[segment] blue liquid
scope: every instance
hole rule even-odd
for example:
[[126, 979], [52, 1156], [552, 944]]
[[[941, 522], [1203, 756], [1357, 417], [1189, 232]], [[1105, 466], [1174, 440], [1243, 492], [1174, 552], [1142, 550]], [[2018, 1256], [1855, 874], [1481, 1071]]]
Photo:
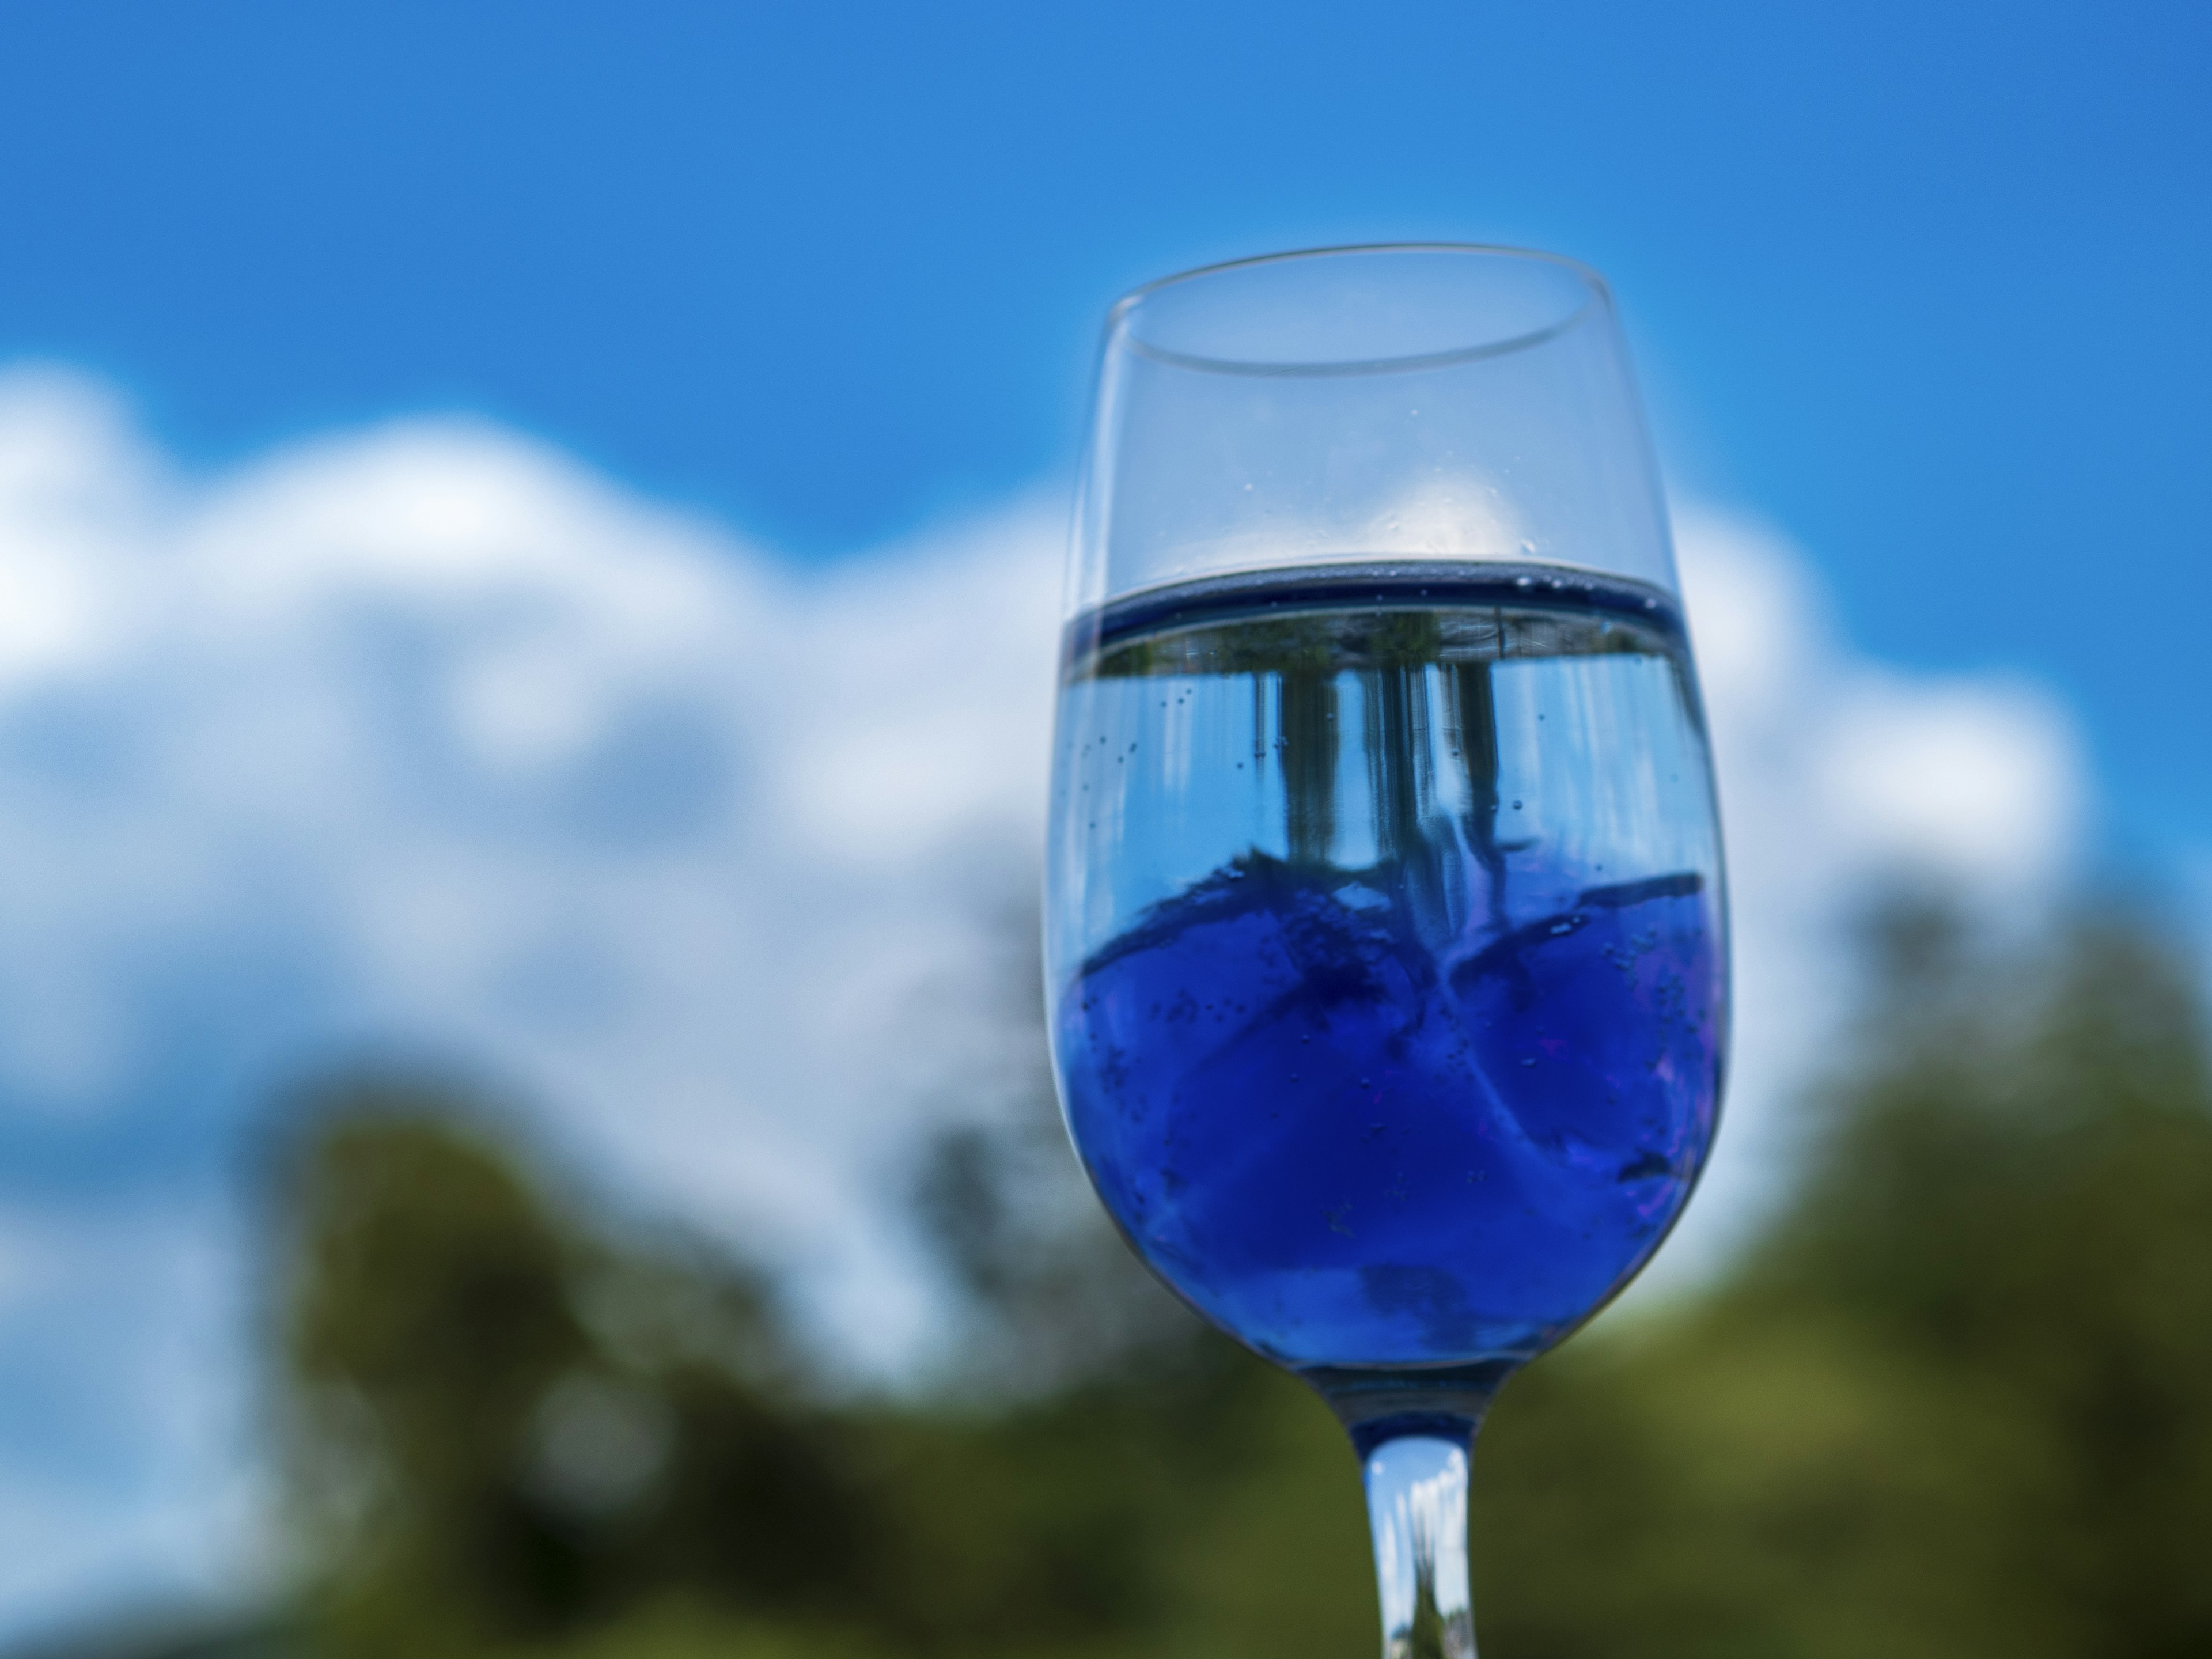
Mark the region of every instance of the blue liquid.
[[1059, 738], [1049, 949], [1056, 1060], [1073, 1137], [1104, 1204], [1146, 1262], [1208, 1319], [1292, 1367], [1425, 1368], [1519, 1363], [1555, 1342], [1626, 1283], [1656, 1249], [1690, 1194], [1715, 1130], [1724, 1035], [1725, 957], [1719, 857], [1703, 726], [1680, 619], [1656, 592], [1543, 568], [1369, 567], [1190, 586], [1087, 618], [1070, 633]]

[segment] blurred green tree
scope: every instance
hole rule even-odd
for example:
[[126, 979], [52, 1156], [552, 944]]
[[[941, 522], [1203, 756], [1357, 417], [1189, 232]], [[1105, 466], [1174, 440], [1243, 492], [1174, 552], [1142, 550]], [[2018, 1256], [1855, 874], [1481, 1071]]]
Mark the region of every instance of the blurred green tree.
[[[303, 1628], [314, 1651], [690, 1659], [693, 1655], [926, 1656], [1340, 1658], [1376, 1639], [1355, 1461], [1318, 1401], [1199, 1325], [1137, 1269], [1079, 1186], [1039, 1078], [1028, 1109], [980, 1117], [934, 1146], [917, 1178], [918, 1207], [958, 1295], [957, 1359], [922, 1397], [842, 1401], [799, 1360], [765, 1279], [708, 1245], [617, 1228], [527, 1175], [464, 1099], [422, 1085], [356, 1080], [327, 1091], [285, 1174], [292, 1472], [319, 1571]], [[2212, 1651], [2212, 1580], [2196, 1559], [2212, 1529], [2212, 1090], [2197, 988], [2142, 927], [2087, 921], [2033, 953], [1978, 951], [1932, 912], [1900, 911], [1880, 931], [1879, 999], [1815, 1110], [1809, 1174], [1789, 1209], [1724, 1281], [1685, 1301], [1608, 1321], [1509, 1387], [1478, 1451], [1474, 1524], [1478, 1619], [1487, 1659], [1856, 1655], [2160, 1659]]]
[[2199, 994], [2179, 963], [2139, 927], [2085, 921], [2032, 958], [1990, 961], [1924, 913], [1894, 917], [1882, 931], [1881, 997], [1863, 1025], [1853, 1064], [1828, 1092], [1811, 1176], [1796, 1204], [1729, 1280], [1695, 1304], [1577, 1344], [1512, 1385], [1485, 1441], [1476, 1501], [1477, 1571], [1491, 1652], [1508, 1659], [1590, 1655], [2175, 1656], [2212, 1651], [2212, 1580], [2197, 1559], [2212, 1530], [2212, 1104]]
[[356, 1079], [322, 1091], [283, 1183], [290, 1269], [285, 1326], [292, 1488], [318, 1569], [304, 1627], [313, 1649], [335, 1654], [538, 1652], [704, 1650], [1018, 1654], [1121, 1650], [1168, 1636], [1190, 1536], [1261, 1450], [1248, 1399], [1286, 1386], [1189, 1317], [1126, 1258], [1064, 1168], [1050, 1172], [1076, 1204], [1048, 1216], [1021, 1186], [1043, 1139], [1032, 1123], [949, 1136], [930, 1159], [925, 1206], [972, 1302], [973, 1358], [928, 1401], [841, 1403], [799, 1363], [763, 1279], [710, 1247], [586, 1226], [489, 1138], [467, 1098], [425, 1084]]
[[624, 1249], [576, 1227], [477, 1129], [466, 1102], [432, 1085], [367, 1079], [327, 1089], [307, 1119], [315, 1127], [286, 1174], [293, 1264], [287, 1320], [292, 1489], [323, 1570], [311, 1620], [320, 1644], [339, 1652], [458, 1652], [568, 1637], [660, 1592], [683, 1592], [746, 1616], [830, 1616], [871, 1599], [868, 1505], [841, 1426], [805, 1402], [763, 1283], [717, 1251], [669, 1238]]

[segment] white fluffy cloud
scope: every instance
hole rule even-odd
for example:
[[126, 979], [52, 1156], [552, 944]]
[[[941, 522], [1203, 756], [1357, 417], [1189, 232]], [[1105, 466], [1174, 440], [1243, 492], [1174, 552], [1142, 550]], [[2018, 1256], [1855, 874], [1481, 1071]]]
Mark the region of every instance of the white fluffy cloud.
[[[0, 1391], [41, 1407], [0, 1432], [0, 1491], [38, 1492], [45, 1526], [0, 1508], [0, 1631], [117, 1592], [228, 1571], [252, 1516], [242, 1235], [226, 1202], [240, 1139], [270, 1090], [324, 1055], [381, 1047], [466, 1061], [537, 1103], [569, 1158], [651, 1205], [678, 1209], [775, 1254], [810, 1285], [826, 1328], [879, 1360], [910, 1348], [926, 1312], [886, 1192], [900, 1152], [974, 1066], [990, 1064], [1005, 929], [1024, 910], [1040, 836], [1063, 530], [1053, 498], [813, 572], [621, 490], [543, 447], [483, 424], [415, 422], [301, 446], [210, 481], [181, 479], [98, 387], [58, 375], [0, 379]], [[1709, 1259], [1769, 1187], [1788, 1099], [1849, 993], [1837, 932], [1869, 884], [1901, 867], [1954, 883], [1998, 907], [2033, 902], [2062, 871], [2082, 815], [2081, 769], [2064, 714], [2032, 686], [1901, 675], [1854, 656], [1829, 630], [1807, 564], [1774, 533], [1739, 520], [1690, 516], [1680, 540], [1723, 771], [1742, 979], [1735, 1119], [1682, 1260]], [[71, 1411], [82, 1455], [41, 1451], [39, 1426]]]
[[1875, 895], [1897, 884], [1949, 894], [1967, 912], [1999, 926], [2029, 922], [2056, 897], [2081, 839], [2088, 805], [2084, 757], [2066, 709], [2033, 683], [1988, 677], [1911, 675], [1854, 653], [1837, 633], [1810, 562], [1778, 532], [1750, 518], [1692, 507], [1677, 523], [1678, 553], [1714, 740], [1726, 836], [1735, 938], [1735, 1022], [1727, 1123], [1700, 1194], [1650, 1282], [1662, 1287], [1703, 1270], [1753, 1225], [1780, 1191], [1795, 1140], [1790, 1108], [1852, 1012], [1857, 994], [1851, 937]]

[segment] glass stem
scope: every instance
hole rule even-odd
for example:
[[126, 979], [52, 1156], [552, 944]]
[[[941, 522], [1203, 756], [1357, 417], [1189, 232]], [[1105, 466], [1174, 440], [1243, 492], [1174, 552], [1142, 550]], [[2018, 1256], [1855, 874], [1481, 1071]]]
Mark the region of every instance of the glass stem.
[[1474, 1659], [1467, 1540], [1470, 1441], [1413, 1433], [1385, 1440], [1367, 1453], [1364, 1480], [1375, 1550], [1385, 1659]]

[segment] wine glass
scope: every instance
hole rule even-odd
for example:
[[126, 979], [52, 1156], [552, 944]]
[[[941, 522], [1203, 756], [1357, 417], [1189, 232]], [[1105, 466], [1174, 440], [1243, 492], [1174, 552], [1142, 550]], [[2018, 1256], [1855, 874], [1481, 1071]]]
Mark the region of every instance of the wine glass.
[[1390, 1659], [1473, 1654], [1464, 1524], [1471, 1440], [1500, 1383], [1592, 1316], [1648, 1261], [1686, 1203], [1715, 1132], [1726, 1039], [1727, 970], [1722, 859], [1705, 732], [1656, 475], [1607, 288], [1567, 259], [1495, 247], [1410, 246], [1325, 250], [1214, 266], [1138, 289], [1112, 311], [1076, 532], [1058, 714], [1046, 908], [1046, 969], [1055, 1066], [1069, 1131], [1098, 1195], [1141, 1259], [1206, 1319], [1313, 1384], [1346, 1425], [1364, 1466]]

